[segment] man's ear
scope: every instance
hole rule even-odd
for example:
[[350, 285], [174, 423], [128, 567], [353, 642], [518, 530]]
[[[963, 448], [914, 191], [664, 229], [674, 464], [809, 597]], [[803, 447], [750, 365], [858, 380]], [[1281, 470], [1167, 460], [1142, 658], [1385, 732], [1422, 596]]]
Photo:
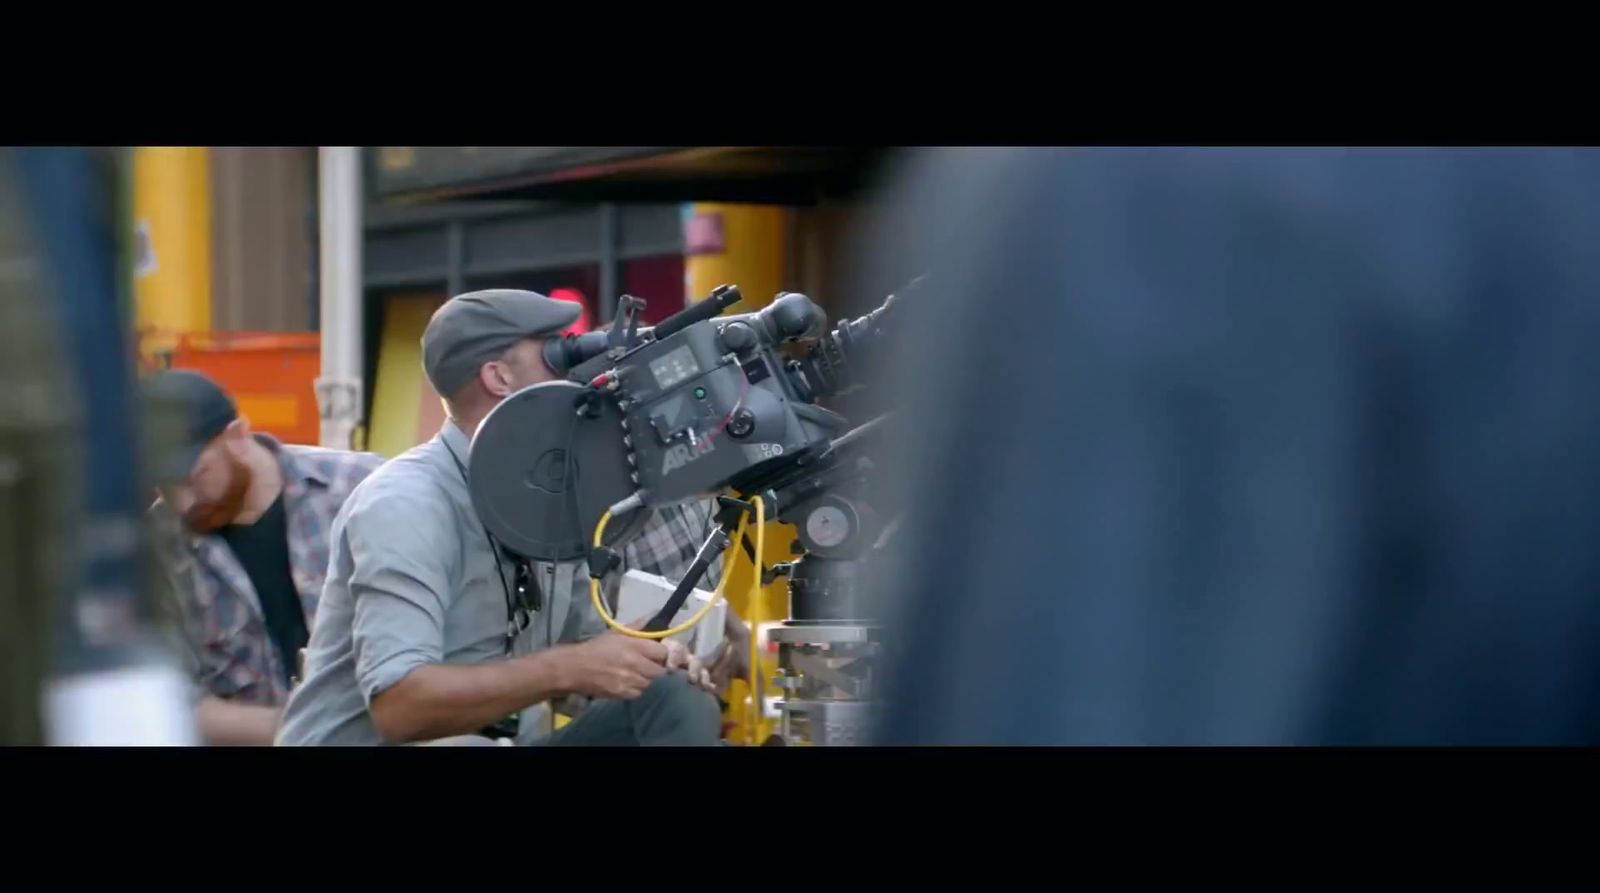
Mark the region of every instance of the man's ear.
[[240, 455], [251, 440], [251, 434], [248, 421], [244, 416], [239, 416], [229, 423], [218, 438], [232, 452], [236, 455]]
[[498, 361], [492, 361], [481, 365], [479, 372], [479, 380], [486, 391], [491, 395], [498, 398], [503, 398], [512, 392], [512, 382], [504, 364]]

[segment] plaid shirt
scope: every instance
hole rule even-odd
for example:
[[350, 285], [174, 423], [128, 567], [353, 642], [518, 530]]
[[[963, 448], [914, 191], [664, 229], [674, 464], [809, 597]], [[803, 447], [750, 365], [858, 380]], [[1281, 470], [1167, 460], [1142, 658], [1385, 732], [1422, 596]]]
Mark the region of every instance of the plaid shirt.
[[[685, 574], [715, 524], [711, 519], [716, 509], [715, 501], [707, 499], [657, 509], [639, 533], [622, 546], [624, 567], [654, 573], [676, 581]], [[697, 586], [706, 589], [714, 588], [720, 578], [723, 556], [717, 556]]]
[[[676, 583], [685, 576], [714, 524], [711, 519], [717, 509], [715, 499], [704, 499], [655, 509], [640, 531], [621, 545], [622, 565], [618, 572], [607, 577], [603, 596], [609, 607], [614, 608], [621, 583], [622, 570], [635, 569], [661, 576]], [[587, 565], [579, 562], [575, 567], [573, 586], [573, 601], [584, 612], [582, 637], [598, 634], [607, 628], [590, 605]], [[718, 585], [727, 551], [711, 562], [696, 588], [711, 591]], [[621, 622], [630, 623], [642, 618], [618, 617]], [[740, 548], [736, 542], [729, 549]]]
[[[197, 683], [202, 693], [252, 704], [278, 706], [287, 700], [283, 660], [293, 661], [294, 655], [279, 655], [266, 630], [262, 607], [250, 578], [225, 541], [217, 535], [194, 536], [160, 499], [150, 510], [157, 530], [158, 547], [180, 605], [183, 626]], [[329, 532], [334, 518], [354, 487], [386, 460], [375, 454], [282, 444], [266, 434], [254, 435], [278, 460], [282, 469], [291, 576], [304, 608], [308, 629], [312, 624], [329, 560]]]

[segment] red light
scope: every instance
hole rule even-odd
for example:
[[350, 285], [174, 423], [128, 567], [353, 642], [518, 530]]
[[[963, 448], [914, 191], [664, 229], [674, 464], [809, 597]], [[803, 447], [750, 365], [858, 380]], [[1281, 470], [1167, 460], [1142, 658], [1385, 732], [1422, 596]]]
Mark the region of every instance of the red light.
[[591, 330], [593, 324], [589, 308], [584, 296], [580, 291], [570, 288], [558, 288], [551, 291], [549, 295], [552, 299], [568, 301], [579, 304], [582, 310], [578, 319], [562, 334], [582, 334]]

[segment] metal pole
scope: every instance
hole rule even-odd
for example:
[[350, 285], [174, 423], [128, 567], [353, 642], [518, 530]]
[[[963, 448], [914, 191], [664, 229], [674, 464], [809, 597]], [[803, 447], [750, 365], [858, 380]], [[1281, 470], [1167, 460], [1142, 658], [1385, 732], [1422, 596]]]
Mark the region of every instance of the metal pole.
[[599, 292], [596, 303], [597, 320], [602, 324], [611, 322], [615, 315], [621, 288], [619, 249], [619, 212], [616, 204], [607, 202], [599, 205], [600, 239]]
[[362, 183], [359, 147], [320, 147], [319, 152], [319, 226], [321, 373], [315, 384], [321, 421], [321, 446], [344, 449], [355, 448], [354, 434], [362, 418], [363, 327], [362, 322]]

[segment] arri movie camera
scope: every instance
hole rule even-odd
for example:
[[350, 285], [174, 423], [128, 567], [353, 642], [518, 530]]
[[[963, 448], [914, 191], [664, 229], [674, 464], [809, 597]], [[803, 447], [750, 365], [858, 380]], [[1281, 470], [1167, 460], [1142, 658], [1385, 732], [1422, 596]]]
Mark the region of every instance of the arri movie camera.
[[[471, 495], [482, 521], [507, 547], [528, 559], [546, 561], [588, 560], [592, 576], [612, 571], [619, 557], [609, 548], [638, 532], [653, 508], [721, 494], [717, 522], [693, 567], [645, 630], [664, 630], [759, 495], [767, 516], [794, 524], [799, 534], [795, 560], [760, 568], [763, 584], [787, 574], [791, 616], [768, 633], [778, 648], [782, 743], [847, 744], [863, 739], [869, 725], [880, 632], [872, 599], [858, 587], [863, 565], [886, 537], [886, 525], [871, 506], [872, 464], [862, 448], [883, 416], [852, 429], [846, 419], [815, 402], [856, 388], [868, 355], [880, 350], [897, 299], [892, 295], [876, 311], [827, 331], [826, 314], [803, 294], [785, 293], [757, 313], [717, 316], [742, 298], [737, 288], [727, 285], [651, 329], [636, 326], [643, 301], [624, 295], [611, 330], [549, 340], [544, 359], [567, 380], [533, 385], [506, 398], [484, 421], [473, 441], [469, 469]], [[603, 547], [592, 550], [592, 537], [605, 517]]]

